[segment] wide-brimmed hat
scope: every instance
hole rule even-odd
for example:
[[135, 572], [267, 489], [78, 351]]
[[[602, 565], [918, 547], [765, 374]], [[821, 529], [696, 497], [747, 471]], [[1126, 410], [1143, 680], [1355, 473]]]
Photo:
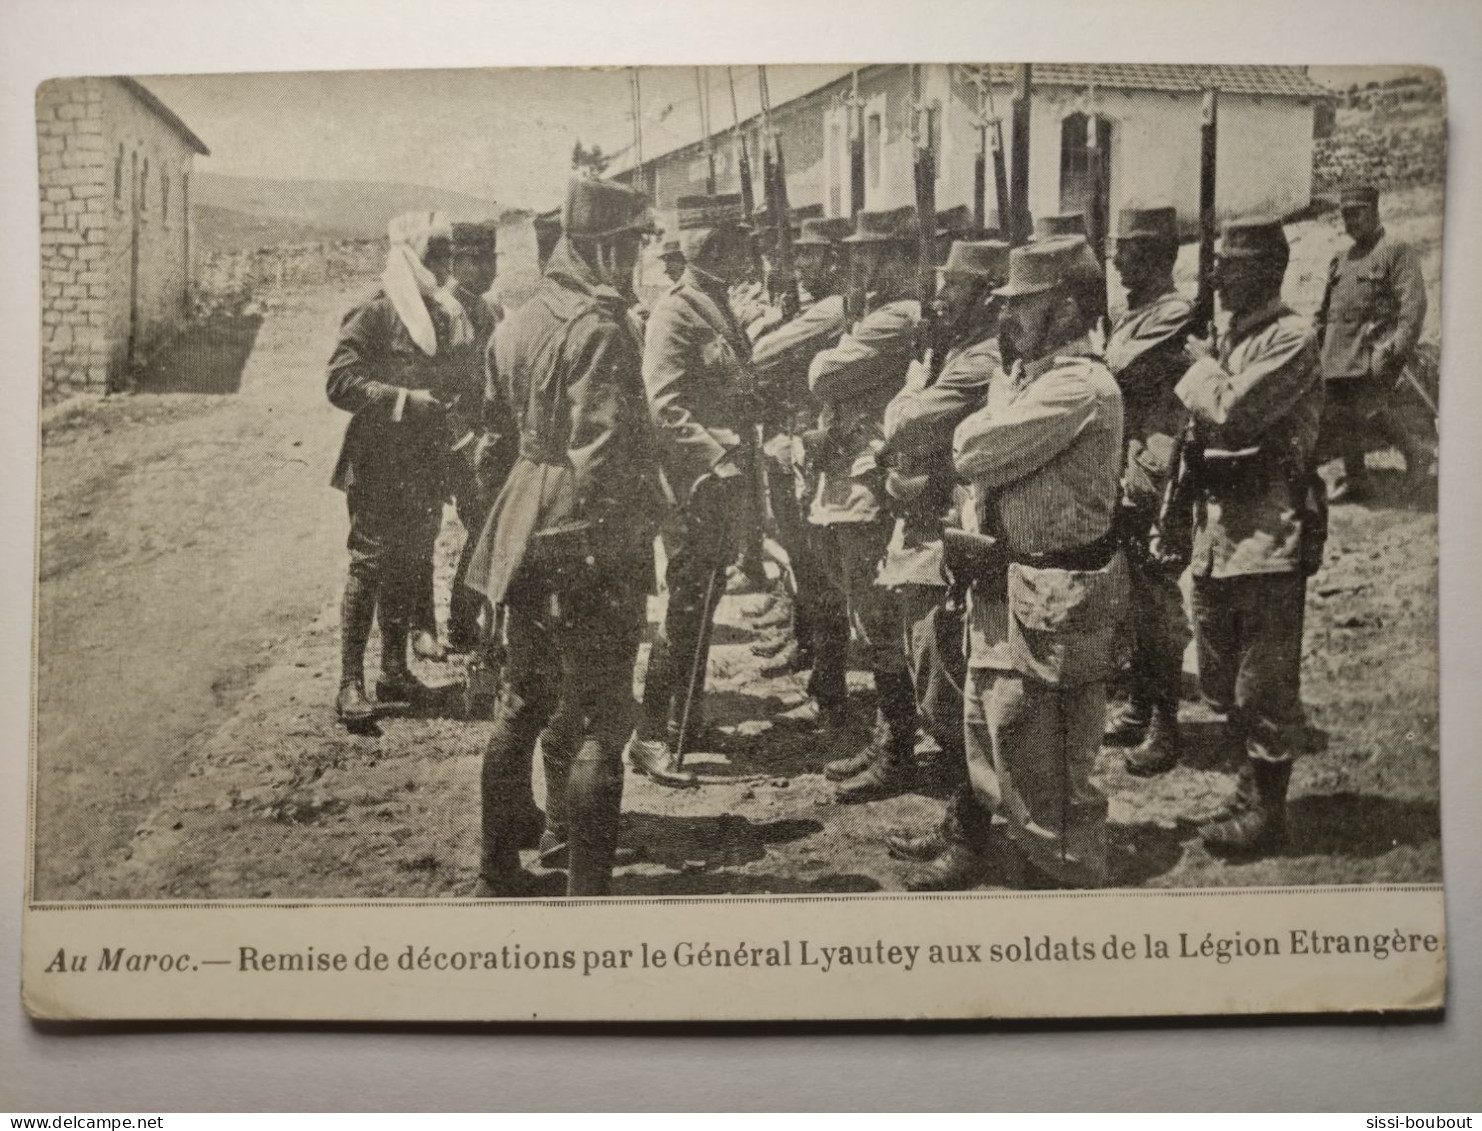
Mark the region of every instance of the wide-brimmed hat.
[[849, 217], [803, 218], [798, 234], [794, 241], [795, 246], [832, 246], [847, 237], [855, 227]]
[[1224, 225], [1218, 252], [1220, 259], [1266, 259], [1285, 263], [1291, 251], [1281, 221], [1277, 218], [1264, 216], [1234, 219]]
[[613, 182], [592, 178], [576, 178], [570, 182], [562, 219], [562, 230], [569, 236], [598, 239], [614, 236], [624, 232], [649, 233], [655, 228], [647, 198], [641, 192]]
[[854, 232], [840, 241], [846, 244], [859, 244], [907, 242], [917, 239], [919, 228], [915, 207], [907, 205], [892, 210], [862, 211], [858, 214]]
[[1125, 208], [1119, 213], [1116, 234], [1116, 240], [1145, 239], [1178, 242], [1178, 220], [1176, 208], [1169, 206], [1141, 208]]
[[952, 244], [946, 263], [937, 269], [941, 277], [971, 276], [1003, 280], [1008, 273], [1011, 249], [1007, 241], [995, 240], [983, 240], [979, 241], [957, 240]]
[[1034, 224], [1034, 236], [1038, 241], [1067, 236], [1087, 236], [1086, 216], [1084, 212], [1066, 212], [1039, 217]]
[[968, 205], [958, 205], [943, 211], [938, 211], [935, 216], [935, 234], [937, 238], [952, 236], [959, 239], [965, 238], [975, 229], [975, 219], [973, 211]]
[[743, 199], [739, 193], [734, 194], [696, 195], [681, 196], [676, 200], [679, 231], [690, 231], [723, 227], [746, 227]]
[[1011, 298], [1046, 292], [1068, 281], [1073, 275], [1085, 270], [1086, 239], [1081, 236], [1064, 236], [1039, 240], [1013, 249], [1009, 258], [1008, 280], [1005, 285], [994, 290], [993, 295]]

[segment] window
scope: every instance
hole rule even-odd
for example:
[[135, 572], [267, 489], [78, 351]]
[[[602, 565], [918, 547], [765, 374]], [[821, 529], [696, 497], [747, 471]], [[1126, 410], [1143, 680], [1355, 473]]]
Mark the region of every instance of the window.
[[[1103, 116], [1096, 117], [1096, 145], [1094, 150], [1089, 143], [1087, 114], [1077, 111], [1062, 120], [1060, 164], [1060, 209], [1062, 213], [1079, 212], [1087, 214], [1088, 228], [1095, 233], [1107, 233], [1109, 218], [1112, 129], [1110, 120]], [[1096, 162], [1094, 170], [1092, 166], [1093, 155]]]
[[878, 112], [869, 115], [866, 122], [865, 152], [867, 184], [872, 188], [879, 188], [881, 175], [882, 116]]
[[826, 147], [826, 182], [828, 186], [828, 196], [827, 213], [831, 216], [838, 216], [843, 212], [842, 197], [842, 185], [840, 153], [843, 144], [842, 131], [838, 122], [835, 110], [835, 120], [830, 123], [828, 130], [828, 141]]
[[124, 146], [120, 143], [116, 154], [114, 168], [113, 197], [115, 204], [121, 203], [123, 176]]
[[168, 222], [169, 216], [169, 199], [170, 179], [168, 174], [161, 174], [161, 212], [163, 221]]
[[147, 191], [149, 168], [149, 160], [147, 156], [143, 160], [139, 178], [138, 191], [139, 206], [141, 214], [147, 212]]
[[925, 116], [926, 122], [927, 144], [932, 156], [935, 180], [939, 182], [942, 176], [942, 109], [940, 103], [935, 103], [927, 108]]

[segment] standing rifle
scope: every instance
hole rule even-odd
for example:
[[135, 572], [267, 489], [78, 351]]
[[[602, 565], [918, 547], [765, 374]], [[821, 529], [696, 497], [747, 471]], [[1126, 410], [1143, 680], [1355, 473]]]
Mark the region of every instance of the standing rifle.
[[706, 190], [707, 195], [714, 195], [716, 191], [716, 170], [710, 124], [708, 82], [704, 76], [703, 67], [694, 67], [697, 92], [698, 113], [700, 118], [703, 152], [707, 163]]
[[769, 212], [773, 219], [777, 239], [775, 253], [774, 274], [779, 282], [770, 288], [778, 297], [784, 319], [790, 319], [800, 311], [801, 303], [793, 251], [790, 208], [787, 188], [785, 159], [780, 136], [773, 127], [765, 66], [758, 66], [758, 74], [764, 134], [767, 144], [764, 154], [764, 175], [768, 178], [767, 192]]
[[920, 300], [921, 317], [918, 334], [918, 355], [928, 371], [928, 383], [934, 375], [936, 360], [931, 347], [934, 339], [934, 305], [936, 285], [935, 240], [936, 208], [935, 188], [936, 172], [931, 133], [931, 110], [924, 101], [924, 65], [917, 64], [912, 67], [913, 92], [912, 127], [914, 188], [918, 228], [917, 255], [917, 288]]
[[997, 113], [994, 104], [990, 71], [985, 76], [985, 86], [987, 91], [991, 129], [992, 157], [994, 169], [997, 226], [1001, 233], [1008, 233], [1011, 225], [1011, 211], [1008, 176], [1004, 148], [1002, 122]]
[[1011, 245], [1017, 247], [1027, 243], [1033, 235], [1033, 225], [1029, 201], [1030, 168], [1030, 132], [1032, 113], [1032, 69], [1030, 64], [1020, 64], [1016, 66], [1012, 111], [1012, 189], [1008, 234]]

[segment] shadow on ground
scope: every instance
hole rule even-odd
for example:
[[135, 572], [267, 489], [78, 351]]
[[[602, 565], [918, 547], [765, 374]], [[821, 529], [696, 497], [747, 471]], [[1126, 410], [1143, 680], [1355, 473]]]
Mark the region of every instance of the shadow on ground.
[[189, 326], [150, 357], [140, 372], [136, 391], [143, 393], [235, 394], [239, 391], [243, 371], [263, 321], [261, 315], [218, 313]]
[[1439, 808], [1437, 802], [1394, 798], [1349, 792], [1296, 796], [1288, 804], [1288, 824], [1292, 843], [1286, 854], [1296, 856], [1319, 855], [1354, 858], [1376, 858], [1402, 845], [1415, 846], [1437, 841], [1440, 835]]

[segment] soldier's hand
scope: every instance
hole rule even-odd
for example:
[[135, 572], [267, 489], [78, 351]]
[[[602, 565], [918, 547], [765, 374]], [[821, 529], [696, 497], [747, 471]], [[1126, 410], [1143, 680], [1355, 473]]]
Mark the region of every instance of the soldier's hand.
[[1186, 340], [1184, 348], [1185, 359], [1191, 364], [1213, 356], [1215, 351], [1213, 333], [1212, 330], [1207, 338], [1191, 334]]
[[406, 411], [412, 415], [425, 415], [439, 411], [444, 407], [433, 395], [429, 390], [409, 390], [406, 399]]

